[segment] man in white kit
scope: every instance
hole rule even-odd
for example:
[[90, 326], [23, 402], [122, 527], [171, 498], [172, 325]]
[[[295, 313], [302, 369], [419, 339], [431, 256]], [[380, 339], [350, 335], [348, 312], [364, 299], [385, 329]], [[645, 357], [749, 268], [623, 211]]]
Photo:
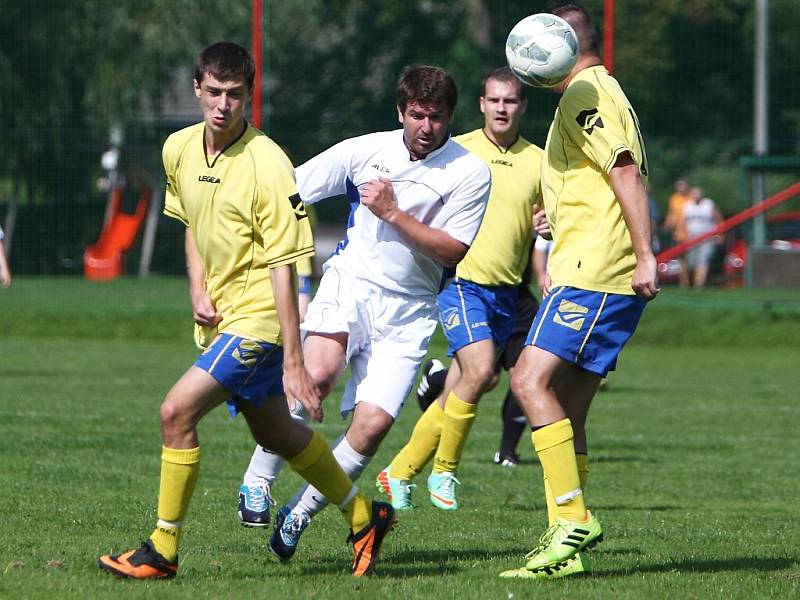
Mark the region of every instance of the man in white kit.
[[[355, 411], [349, 429], [332, 445], [338, 462], [354, 482], [368, 465], [398, 414], [412, 386], [438, 320], [436, 297], [445, 279], [465, 255], [481, 224], [490, 190], [490, 172], [483, 162], [450, 139], [449, 130], [457, 100], [456, 83], [444, 69], [427, 66], [405, 67], [397, 85], [397, 110], [402, 129], [365, 135], [340, 142], [297, 168], [297, 187], [305, 205], [346, 193], [351, 205], [346, 235], [324, 267], [322, 280], [301, 327], [306, 366], [324, 398], [330, 392], [348, 362], [352, 372], [341, 401], [342, 415]], [[258, 447], [254, 454], [240, 490], [239, 515], [244, 525], [262, 527], [269, 525], [270, 488], [281, 466], [281, 458]], [[279, 511], [268, 548], [284, 561], [293, 556], [300, 536], [312, 517], [327, 505], [327, 498], [308, 485]], [[308, 415], [321, 421], [322, 407]]]

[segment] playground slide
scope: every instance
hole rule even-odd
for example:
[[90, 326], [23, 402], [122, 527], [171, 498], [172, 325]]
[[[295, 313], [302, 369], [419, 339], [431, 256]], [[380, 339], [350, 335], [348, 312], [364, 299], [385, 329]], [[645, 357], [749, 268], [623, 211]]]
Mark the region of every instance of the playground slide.
[[97, 242], [86, 249], [83, 256], [85, 278], [92, 280], [106, 280], [120, 277], [123, 273], [123, 263], [124, 253], [128, 251], [132, 245], [147, 213], [151, 200], [152, 190], [148, 188], [141, 193], [134, 214], [125, 213], [121, 209], [123, 188], [115, 188], [112, 192], [110, 212], [111, 216], [103, 228]]

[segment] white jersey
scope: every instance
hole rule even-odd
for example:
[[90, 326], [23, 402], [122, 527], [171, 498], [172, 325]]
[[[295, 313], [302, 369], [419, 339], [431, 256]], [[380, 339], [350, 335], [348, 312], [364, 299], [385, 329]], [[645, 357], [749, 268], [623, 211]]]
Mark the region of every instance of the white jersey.
[[347, 195], [351, 206], [346, 236], [326, 265], [334, 266], [381, 287], [398, 293], [419, 296], [433, 296], [438, 293], [444, 277], [442, 265], [418, 251], [391, 225], [381, 220], [360, 203], [359, 187], [381, 176], [391, 180], [399, 208], [426, 225], [444, 231], [469, 247], [478, 232], [487, 203], [491, 183], [490, 172], [484, 163], [451, 139], [421, 160], [411, 160], [401, 130], [374, 133], [342, 141], [308, 161], [296, 169], [298, 192], [307, 205], [334, 196]]
[[696, 237], [714, 228], [716, 224], [715, 219], [715, 203], [709, 198], [702, 198], [699, 202], [689, 201], [683, 205], [683, 215], [689, 237]]

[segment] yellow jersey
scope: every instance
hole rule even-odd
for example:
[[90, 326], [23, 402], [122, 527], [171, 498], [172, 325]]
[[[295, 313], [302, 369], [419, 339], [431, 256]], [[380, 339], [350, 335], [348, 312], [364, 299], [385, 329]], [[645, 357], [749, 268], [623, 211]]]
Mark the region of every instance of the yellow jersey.
[[636, 114], [618, 83], [602, 65], [581, 70], [568, 85], [560, 101], [548, 134], [542, 166], [542, 184], [545, 208], [554, 241], [548, 265], [553, 286], [565, 285], [587, 290], [632, 295], [631, 281], [636, 262], [631, 240], [621, 209], [609, 181], [609, 174], [621, 152], [629, 152], [638, 165], [645, 186], [648, 174], [648, 167], [644, 145]]
[[540, 166], [543, 150], [520, 136], [510, 147], [504, 150], [491, 141], [482, 128], [453, 138], [461, 145], [484, 161], [490, 169], [492, 182], [488, 204], [478, 233], [465, 257], [457, 266], [456, 276], [482, 285], [494, 286], [519, 284], [530, 254], [530, 247], [533, 239], [532, 224], [532, 205], [541, 196], [540, 183]]
[[216, 328], [196, 328], [196, 342], [205, 348], [218, 332], [227, 332], [280, 345], [280, 330], [269, 270], [313, 255], [313, 242], [308, 216], [296, 190], [292, 165], [279, 146], [258, 130], [248, 125], [241, 136], [221, 153], [213, 157], [206, 156], [203, 122], [171, 134], [165, 143], [162, 154], [167, 180], [164, 214], [179, 220], [191, 230], [204, 266], [207, 291], [223, 319]]

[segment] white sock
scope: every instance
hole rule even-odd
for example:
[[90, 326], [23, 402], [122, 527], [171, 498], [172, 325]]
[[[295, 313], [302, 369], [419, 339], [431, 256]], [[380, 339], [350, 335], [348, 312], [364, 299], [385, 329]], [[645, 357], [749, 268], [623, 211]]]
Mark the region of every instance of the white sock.
[[[281, 470], [285, 462], [281, 456], [270, 451], [264, 448], [260, 445], [257, 445], [243, 479], [243, 484], [250, 486], [265, 482], [271, 489]], [[309, 418], [302, 406], [298, 401], [294, 410], [290, 413], [293, 419], [308, 423]]]
[[[332, 447], [334, 457], [351, 480], [355, 482], [372, 459], [372, 457], [367, 457], [360, 454], [351, 447], [346, 438], [346, 434], [343, 434]], [[329, 500], [314, 487], [309, 484], [300, 489], [293, 499], [288, 504], [294, 512], [302, 512], [311, 518], [328, 505]]]

